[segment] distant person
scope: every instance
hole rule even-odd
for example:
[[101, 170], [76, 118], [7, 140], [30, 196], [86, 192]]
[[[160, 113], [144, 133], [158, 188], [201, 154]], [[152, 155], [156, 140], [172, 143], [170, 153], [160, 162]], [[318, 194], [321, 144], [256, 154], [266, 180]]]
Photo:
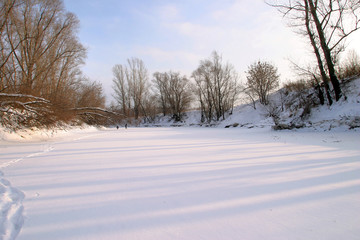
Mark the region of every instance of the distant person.
[[119, 129], [119, 126], [116, 126], [117, 129]]
[[127, 129], [127, 122], [125, 125], [125, 129]]

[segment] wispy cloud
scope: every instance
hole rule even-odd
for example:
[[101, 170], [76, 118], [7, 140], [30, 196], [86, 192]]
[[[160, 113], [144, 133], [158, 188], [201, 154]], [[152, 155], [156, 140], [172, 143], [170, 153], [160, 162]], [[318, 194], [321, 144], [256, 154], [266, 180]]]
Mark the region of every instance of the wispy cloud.
[[[66, 6], [80, 18], [81, 25], [80, 34], [81, 40], [89, 49], [89, 56], [84, 71], [90, 77], [103, 82], [106, 90], [111, 91], [112, 69], [113, 65], [125, 63], [127, 58], [136, 57], [143, 59], [150, 72], [171, 70], [178, 71], [188, 75], [197, 68], [200, 60], [209, 57], [212, 51], [216, 50], [242, 74], [252, 62], [260, 59], [273, 62], [279, 69], [283, 80], [291, 77], [288, 58], [298, 61], [304, 61], [309, 58], [310, 54], [306, 45], [308, 41], [294, 34], [286, 25], [281, 16], [276, 10], [266, 5], [263, 1], [255, 0], [224, 0], [220, 1], [204, 0], [171, 0], [167, 1], [127, 0], [120, 1], [114, 0], [65, 0]], [[352, 39], [353, 45], [358, 46], [356, 39], [360, 39], [360, 31], [357, 38]]]
[[161, 20], [165, 21], [174, 20], [178, 18], [179, 16], [179, 10], [177, 6], [173, 4], [165, 4], [167, 5], [162, 5], [156, 8], [156, 12]]
[[234, 64], [237, 69], [242, 72], [246, 70], [248, 65], [259, 59], [264, 59], [275, 62], [283, 72], [288, 66], [287, 58], [290, 57], [292, 52], [296, 53], [296, 48], [304, 42], [296, 36], [281, 22], [281, 18], [274, 9], [272, 9], [260, 1], [241, 0], [232, 2], [225, 5], [216, 5], [205, 14], [201, 16], [201, 20], [197, 21], [189, 21], [185, 18], [178, 19], [173, 21], [162, 23], [163, 31], [168, 32], [187, 42], [187, 45], [178, 50], [191, 51], [196, 55], [200, 55], [207, 58], [214, 49], [223, 55], [225, 59]]

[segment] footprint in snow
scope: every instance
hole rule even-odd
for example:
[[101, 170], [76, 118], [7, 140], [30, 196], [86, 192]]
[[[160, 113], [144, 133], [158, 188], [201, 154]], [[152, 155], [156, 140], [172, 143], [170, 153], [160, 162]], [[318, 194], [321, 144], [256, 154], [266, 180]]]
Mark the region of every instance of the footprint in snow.
[[9, 181], [6, 180], [2, 172], [0, 172], [0, 239], [9, 240], [14, 240], [20, 231], [22, 227], [24, 221], [23, 212], [23, 207], [22, 202], [24, 198], [24, 194], [17, 189], [12, 187]]

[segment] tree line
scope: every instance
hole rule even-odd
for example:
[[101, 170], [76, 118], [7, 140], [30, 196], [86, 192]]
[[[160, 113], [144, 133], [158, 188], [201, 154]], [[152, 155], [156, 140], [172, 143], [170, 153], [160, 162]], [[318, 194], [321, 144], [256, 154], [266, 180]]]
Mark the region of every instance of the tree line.
[[[62, 121], [78, 121], [90, 124], [110, 124], [125, 120], [152, 122], [160, 114], [169, 116], [176, 121], [181, 121], [186, 111], [195, 108], [200, 110], [202, 123], [223, 120], [231, 113], [241, 94], [245, 94], [255, 107], [256, 100], [265, 105], [270, 105], [269, 94], [279, 87], [279, 76], [277, 68], [270, 62], [259, 60], [249, 65], [245, 83], [240, 84], [239, 75], [232, 64], [224, 62], [221, 55], [215, 51], [207, 58], [202, 60], [189, 77], [175, 71], [156, 72], [150, 75], [143, 61], [138, 58], [130, 58], [123, 64], [118, 64], [113, 67], [113, 88], [116, 105], [106, 108], [102, 85], [83, 76], [80, 67], [85, 61], [87, 51], [78, 38], [79, 21], [74, 14], [66, 11], [62, 0], [1, 0], [0, 8], [0, 124], [7, 126], [47, 126]], [[360, 64], [356, 53], [346, 61], [344, 66], [340, 66], [339, 59], [346, 46], [346, 39], [360, 28], [360, 2], [341, 0], [274, 0], [268, 4], [278, 9], [288, 21], [290, 27], [307, 40], [312, 50], [316, 64], [305, 66], [294, 64], [301, 78], [317, 91], [320, 103], [329, 105], [343, 97], [340, 78], [360, 74]]]
[[123, 118], [127, 120], [132, 119], [136, 120], [140, 117], [149, 122], [153, 121], [158, 114], [169, 115], [174, 121], [181, 121], [185, 112], [192, 108], [198, 108], [201, 112], [201, 122], [208, 122], [224, 120], [227, 115], [231, 114], [240, 94], [245, 91], [253, 99], [259, 99], [262, 104], [269, 104], [268, 95], [279, 86], [279, 75], [275, 66], [267, 61], [259, 61], [249, 66], [247, 74], [247, 83], [243, 86], [239, 81], [239, 76], [234, 67], [229, 63], [223, 63], [222, 55], [214, 51], [209, 58], [200, 61], [199, 66], [192, 73], [190, 78], [178, 72], [171, 71], [163, 72], [155, 72], [150, 79], [143, 60], [136, 58], [128, 59], [126, 64], [118, 64], [113, 67], [113, 81], [114, 97], [117, 103], [117, 111], [121, 113]]

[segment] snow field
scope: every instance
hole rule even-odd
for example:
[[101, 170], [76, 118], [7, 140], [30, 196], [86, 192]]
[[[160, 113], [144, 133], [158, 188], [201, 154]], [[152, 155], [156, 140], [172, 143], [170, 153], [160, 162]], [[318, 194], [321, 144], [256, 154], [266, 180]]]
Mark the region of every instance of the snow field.
[[[268, 129], [158, 128], [131, 128], [85, 133], [81, 136], [48, 142], [24, 143], [9, 143], [1, 149], [0, 163], [4, 166], [1, 170], [16, 188], [26, 194], [23, 203], [25, 221], [17, 239], [170, 239], [325, 239], [359, 239], [360, 193], [360, 167], [359, 132], [325, 132], [321, 133], [299, 132], [275, 132]], [[21, 219], [13, 225], [22, 225]], [[3, 227], [2, 233], [6, 232], [9, 227]]]

